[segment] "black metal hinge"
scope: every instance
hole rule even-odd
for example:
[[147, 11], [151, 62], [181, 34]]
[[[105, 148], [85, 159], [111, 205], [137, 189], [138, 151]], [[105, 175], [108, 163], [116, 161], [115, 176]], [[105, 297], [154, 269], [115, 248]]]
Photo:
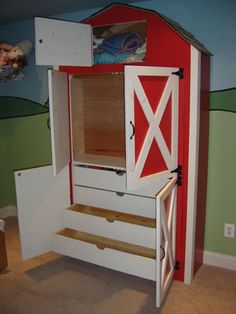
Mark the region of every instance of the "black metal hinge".
[[175, 266], [175, 270], [179, 270], [180, 268], [180, 262], [178, 261], [176, 261]]
[[178, 71], [174, 72], [171, 73], [174, 75], [180, 76], [178, 77], [181, 79], [185, 78], [184, 77], [184, 68], [180, 68]]
[[182, 167], [181, 165], [178, 165], [178, 167], [170, 172], [173, 173], [177, 173], [178, 177], [177, 182], [176, 182], [178, 186], [182, 186]]

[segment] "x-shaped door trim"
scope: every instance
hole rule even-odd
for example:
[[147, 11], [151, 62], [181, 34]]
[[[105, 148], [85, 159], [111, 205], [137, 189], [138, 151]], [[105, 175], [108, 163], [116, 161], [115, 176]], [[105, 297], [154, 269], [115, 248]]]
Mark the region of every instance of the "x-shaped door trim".
[[[159, 178], [165, 180], [173, 176], [171, 172], [173, 170], [177, 167], [178, 151], [178, 118], [179, 78], [172, 73], [179, 69], [173, 68], [149, 67], [127, 66], [125, 70], [125, 76], [126, 109], [126, 140], [127, 182], [128, 188], [130, 189], [144, 185], [155, 181]], [[138, 156], [135, 157], [136, 135], [131, 136], [130, 131], [133, 133], [135, 125], [135, 95], [139, 103], [141, 109], [148, 123], [148, 130], [142, 132], [145, 132], [144, 139]], [[157, 77], [156, 84], [158, 84], [158, 77], [166, 77], [166, 83], [158, 101], [155, 105], [155, 113], [149, 101], [148, 93], [142, 84], [141, 78], [146, 76]], [[148, 175], [143, 175], [143, 171], [147, 159], [150, 153], [151, 148], [154, 140], [166, 165], [166, 170], [161, 171]], [[171, 99], [171, 147], [169, 148], [163, 135], [160, 124], [169, 103], [169, 99]], [[132, 124], [132, 130], [130, 127]]]
[[[156, 262], [156, 305], [159, 307], [167, 291], [172, 279], [175, 269], [175, 259], [176, 237], [176, 226], [177, 204], [177, 188], [176, 184], [177, 180], [176, 174], [157, 195], [156, 198], [156, 254], [157, 257]], [[164, 258], [160, 261], [161, 252], [161, 247], [165, 251]], [[164, 202], [170, 196], [170, 201], [167, 206]], [[169, 269], [167, 269], [167, 264], [169, 260]]]

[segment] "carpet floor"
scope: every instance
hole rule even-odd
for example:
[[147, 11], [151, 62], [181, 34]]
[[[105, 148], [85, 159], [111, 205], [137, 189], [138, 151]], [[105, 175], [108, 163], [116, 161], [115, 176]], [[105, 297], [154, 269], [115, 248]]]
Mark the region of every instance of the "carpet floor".
[[[25, 262], [21, 262], [18, 225], [16, 218], [10, 217], [5, 219], [6, 223], [5, 231], [8, 260], [8, 268], [0, 274], [0, 314], [50, 314], [54, 313], [61, 314], [116, 314], [159, 313], [155, 306], [155, 286], [154, 282], [131, 276], [53, 253], [48, 253]], [[186, 285], [181, 282], [174, 281], [160, 313], [167, 314], [200, 314], [204, 313], [211, 314], [236, 314], [236, 272], [214, 267], [203, 265], [195, 277], [191, 285]]]

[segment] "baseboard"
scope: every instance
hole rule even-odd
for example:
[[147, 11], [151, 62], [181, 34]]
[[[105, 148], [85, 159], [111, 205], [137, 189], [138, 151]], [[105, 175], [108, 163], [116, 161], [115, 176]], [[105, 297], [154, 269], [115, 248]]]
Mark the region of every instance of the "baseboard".
[[231, 270], [236, 271], [236, 257], [222, 254], [209, 251], [204, 251], [203, 262], [203, 264], [210, 265], [227, 269]]
[[17, 213], [17, 209], [16, 207], [12, 205], [8, 205], [8, 206], [0, 208], [0, 216], [1, 218], [5, 218], [11, 216], [17, 217], [18, 216]]

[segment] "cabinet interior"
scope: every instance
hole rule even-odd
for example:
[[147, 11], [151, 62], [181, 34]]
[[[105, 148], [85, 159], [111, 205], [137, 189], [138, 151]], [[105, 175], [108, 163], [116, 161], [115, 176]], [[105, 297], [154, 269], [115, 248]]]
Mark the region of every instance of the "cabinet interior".
[[102, 165], [116, 167], [125, 167], [125, 141], [124, 98], [124, 81], [123, 74], [119, 73], [105, 73], [107, 74], [77, 75], [71, 77], [71, 116], [73, 161], [76, 163]]

